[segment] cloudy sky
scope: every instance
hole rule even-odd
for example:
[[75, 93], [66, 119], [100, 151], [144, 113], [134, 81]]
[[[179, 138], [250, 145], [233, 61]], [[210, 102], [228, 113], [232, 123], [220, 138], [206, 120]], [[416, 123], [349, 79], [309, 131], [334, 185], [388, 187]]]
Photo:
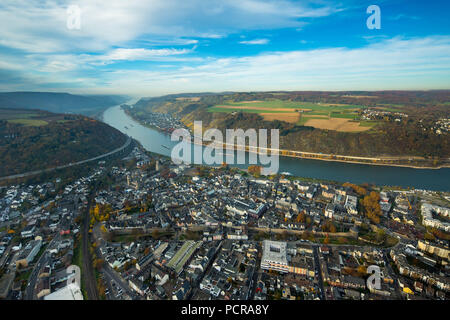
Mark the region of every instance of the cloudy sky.
[[[0, 0], [0, 91], [59, 91], [75, 93], [112, 93], [149, 96], [183, 92], [289, 90], [369, 90], [392, 89], [450, 89], [450, 24], [448, 20], [450, 1], [382, 0], [179, 0], [72, 0]], [[367, 28], [367, 6], [377, 4], [381, 10], [381, 30]], [[68, 8], [80, 8], [80, 29], [76, 28], [76, 11]]]

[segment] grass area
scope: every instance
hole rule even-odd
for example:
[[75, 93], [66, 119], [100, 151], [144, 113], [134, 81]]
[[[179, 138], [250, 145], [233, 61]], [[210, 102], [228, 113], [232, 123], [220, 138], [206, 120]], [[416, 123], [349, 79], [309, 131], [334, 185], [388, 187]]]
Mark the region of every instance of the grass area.
[[31, 268], [29, 268], [29, 270], [21, 272], [17, 275], [16, 280], [17, 281], [28, 281], [29, 278], [31, 274], [33, 269]]
[[377, 104], [377, 106], [381, 109], [385, 111], [394, 112], [398, 112], [402, 111], [402, 107], [403, 108], [406, 106], [399, 104]]
[[359, 120], [359, 115], [354, 113], [339, 113], [333, 112], [332, 114], [331, 112], [331, 117], [334, 118], [342, 118], [354, 120]]
[[[228, 113], [239, 112], [260, 114], [268, 121], [279, 120], [294, 123], [299, 126], [306, 125], [321, 129], [333, 130], [347, 132], [356, 132], [368, 130], [376, 124], [367, 122], [359, 126], [360, 115], [355, 112], [363, 107], [359, 105], [322, 103], [288, 101], [276, 99], [270, 100], [258, 101], [260, 100], [238, 102], [230, 101], [208, 108], [208, 112], [215, 112]], [[277, 119], [275, 114], [280, 114], [284, 118]]]
[[308, 117], [302, 116], [298, 122], [297, 121], [297, 125], [303, 126], [308, 121], [312, 119], [324, 119], [326, 118], [318, 117]]
[[43, 120], [33, 119], [29, 119], [21, 118], [19, 119], [14, 119], [8, 120], [8, 122], [17, 124], [21, 124], [27, 126], [43, 126], [48, 124], [48, 122]]
[[0, 112], [0, 120], [11, 120], [19, 118], [22, 119], [28, 119], [34, 117], [39, 115], [36, 113], [22, 113], [4, 112], [2, 109]]
[[[287, 101], [283, 100], [276, 100], [255, 101], [233, 102], [233, 101], [209, 108], [210, 112], [230, 112], [241, 110], [240, 108], [229, 108], [232, 107], [244, 107], [241, 109], [246, 111], [245, 112], [264, 110], [258, 112], [269, 112], [264, 109], [309, 109], [313, 112], [321, 111], [325, 111], [326, 113], [333, 112], [340, 112], [347, 111], [350, 109], [359, 109], [363, 107], [359, 105], [331, 104], [324, 103], [324, 104], [308, 102]], [[276, 112], [278, 110], [272, 110]]]
[[[81, 245], [82, 241], [82, 237], [80, 235], [80, 237], [76, 242], [76, 246], [73, 251], [72, 264], [77, 265], [80, 269], [81, 273], [81, 277], [83, 277], [84, 273], [83, 268], [83, 257]], [[83, 296], [84, 299], [87, 300], [87, 296], [86, 287], [85, 289], [84, 281], [81, 281], [81, 289]]]
[[378, 121], [362, 120], [364, 121], [360, 121], [360, 126], [365, 127], [372, 127], [376, 126], [379, 122]]
[[214, 113], [218, 112], [223, 113], [231, 113], [236, 112], [253, 113], [290, 113], [294, 111], [292, 110], [288, 111], [284, 110], [273, 110], [261, 108], [262, 109], [249, 109], [244, 107], [241, 109], [234, 109], [223, 107], [212, 107], [208, 109], [208, 112], [212, 112]]

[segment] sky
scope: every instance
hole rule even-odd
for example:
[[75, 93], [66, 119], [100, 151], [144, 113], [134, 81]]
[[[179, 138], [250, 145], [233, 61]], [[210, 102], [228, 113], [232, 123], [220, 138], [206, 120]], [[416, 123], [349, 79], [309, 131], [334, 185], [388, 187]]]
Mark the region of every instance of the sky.
[[[0, 0], [0, 91], [48, 91], [91, 94], [126, 94], [134, 96], [156, 96], [173, 93], [197, 92], [300, 90], [409, 90], [450, 89], [450, 1], [384, 0], [198, 0], [72, 0]], [[380, 7], [381, 29], [369, 29], [366, 22], [372, 14], [366, 11], [371, 4]]]

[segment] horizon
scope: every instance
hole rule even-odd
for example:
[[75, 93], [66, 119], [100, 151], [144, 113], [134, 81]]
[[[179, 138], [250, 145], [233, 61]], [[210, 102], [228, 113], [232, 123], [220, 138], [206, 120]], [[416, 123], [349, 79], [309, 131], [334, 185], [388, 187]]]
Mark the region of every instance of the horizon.
[[[348, 1], [344, 4], [336, 0], [312, 1], [275, 0], [213, 1], [153, 1], [149, 4], [131, 0], [125, 4], [119, 0], [106, 3], [89, 0], [34, 3], [5, 0], [0, 5], [0, 90], [4, 92], [30, 91], [35, 92], [65, 92], [73, 94], [112, 94], [153, 97], [171, 94], [196, 93], [291, 91], [412, 91], [450, 90], [450, 25], [441, 13], [450, 10], [450, 3], [441, 1], [426, 4], [420, 1], [386, 0], [371, 3], [360, 0]], [[369, 29], [368, 21], [372, 15], [368, 10], [372, 3], [380, 7], [380, 29]]]

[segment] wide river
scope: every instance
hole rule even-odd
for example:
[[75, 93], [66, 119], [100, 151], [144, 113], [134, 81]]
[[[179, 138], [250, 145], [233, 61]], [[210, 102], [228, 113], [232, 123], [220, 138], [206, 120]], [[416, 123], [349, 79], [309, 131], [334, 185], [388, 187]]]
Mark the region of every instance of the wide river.
[[[402, 167], [379, 166], [338, 162], [292, 158], [286, 157], [279, 157], [279, 172], [288, 172], [295, 176], [321, 179], [360, 184], [365, 182], [380, 185], [408, 187], [413, 187], [419, 189], [423, 189], [443, 191], [450, 191], [450, 168], [436, 169], [418, 169]], [[141, 125], [129, 116], [117, 105], [106, 110], [103, 115], [103, 121], [119, 130], [137, 140], [148, 150], [155, 153], [167, 156], [171, 156], [171, 149], [179, 142], [171, 141], [171, 136], [161, 132]], [[234, 165], [241, 168], [247, 168], [248, 164], [243, 165]]]

